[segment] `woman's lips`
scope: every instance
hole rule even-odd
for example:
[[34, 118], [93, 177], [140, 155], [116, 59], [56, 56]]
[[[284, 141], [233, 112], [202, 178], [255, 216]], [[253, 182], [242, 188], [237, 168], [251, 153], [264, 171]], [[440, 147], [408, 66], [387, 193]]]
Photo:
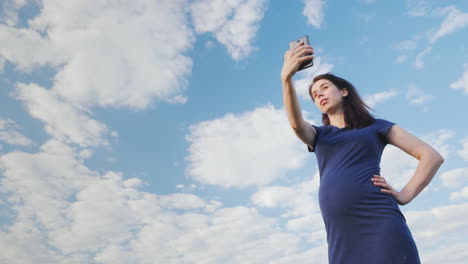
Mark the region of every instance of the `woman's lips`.
[[322, 105], [328, 101], [328, 99], [323, 99], [320, 101], [320, 105]]

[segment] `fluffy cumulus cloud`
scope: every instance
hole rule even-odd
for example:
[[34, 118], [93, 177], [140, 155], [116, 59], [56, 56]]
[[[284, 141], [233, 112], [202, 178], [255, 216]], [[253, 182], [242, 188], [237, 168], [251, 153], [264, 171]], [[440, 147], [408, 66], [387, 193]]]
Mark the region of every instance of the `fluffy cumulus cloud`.
[[66, 61], [65, 54], [50, 40], [41, 36], [41, 33], [32, 28], [18, 28], [7, 26], [0, 24], [0, 39], [3, 44], [0, 48], [0, 55], [5, 60], [13, 63], [18, 70], [25, 72], [31, 72], [36, 67], [47, 65], [54, 66], [58, 66]]
[[450, 199], [453, 200], [465, 199], [468, 198], [468, 186], [465, 187], [459, 191], [454, 192], [450, 194]]
[[16, 122], [10, 119], [0, 119], [0, 140], [9, 144], [23, 146], [27, 146], [33, 144], [32, 140], [31, 140], [19, 132], [18, 133], [19, 126]]
[[306, 241], [315, 247], [326, 246], [326, 237], [325, 228], [317, 200], [319, 183], [319, 175], [318, 172], [311, 178], [292, 186], [268, 186], [260, 189], [252, 195], [251, 200], [254, 204], [262, 208], [271, 208], [284, 210], [284, 212], [281, 216], [286, 220], [286, 228], [292, 232], [295, 232]]
[[461, 90], [466, 94], [468, 94], [468, 64], [467, 62], [464, 66], [465, 70], [461, 77], [456, 81], [450, 84], [450, 88], [457, 90]]
[[418, 246], [422, 262], [431, 264], [442, 263], [447, 263], [454, 264], [463, 263], [468, 255], [464, 249], [467, 245], [466, 238], [468, 235], [468, 225], [466, 221], [468, 217], [468, 202], [459, 204], [436, 207], [429, 210], [421, 211], [412, 211], [405, 214], [408, 221], [415, 240]]
[[187, 139], [190, 143], [188, 156], [186, 158], [190, 164], [187, 173], [192, 178], [203, 183], [219, 185], [225, 187], [245, 187], [251, 185], [263, 185], [285, 176], [288, 170], [296, 169], [303, 166], [307, 156], [304, 150], [304, 145], [299, 142], [289, 125], [284, 109], [276, 109], [270, 105], [237, 115], [227, 114], [221, 118], [204, 122], [191, 126]]
[[450, 188], [454, 188], [462, 185], [466, 183], [468, 184], [468, 168], [457, 168], [444, 172], [440, 177], [444, 186]]
[[297, 217], [308, 216], [319, 212], [320, 214], [317, 201], [317, 196], [319, 184], [319, 176], [318, 171], [313, 177], [293, 186], [269, 186], [261, 188], [251, 197], [253, 203], [258, 206], [268, 208], [285, 208], [286, 212], [282, 216], [287, 218], [292, 217]]
[[74, 104], [83, 107], [101, 106], [128, 107], [138, 109], [148, 107], [154, 99], [172, 102], [185, 102], [182, 92], [186, 85], [185, 77], [191, 72], [191, 59], [182, 54], [190, 49], [194, 39], [193, 32], [186, 23], [185, 1], [153, 1], [141, 0], [129, 2], [95, 1], [80, 1], [80, 5], [73, 1], [50, 1], [42, 1], [39, 13], [28, 21], [28, 29], [2, 25], [0, 29], [0, 39], [4, 44], [0, 50], [0, 55], [15, 65], [20, 70], [29, 71], [35, 67], [45, 65], [54, 67], [57, 71], [52, 89], [58, 94]]
[[444, 158], [444, 159], [448, 159], [451, 152], [452, 154], [453, 151], [453, 146], [447, 142], [451, 139], [455, 137], [456, 133], [454, 131], [445, 129], [439, 129], [441, 130], [434, 131], [423, 136], [422, 139], [439, 152]]
[[18, 10], [24, 6], [28, 3], [28, 0], [3, 0], [0, 4], [0, 22], [4, 23], [8, 25], [12, 26], [18, 23]]
[[413, 175], [417, 165], [417, 160], [407, 154], [398, 148], [391, 145], [387, 145], [384, 151], [382, 156], [381, 167], [381, 174], [396, 190], [403, 188], [408, 182]]
[[320, 28], [323, 21], [323, 10], [325, 6], [325, 1], [323, 0], [304, 0], [304, 4], [305, 4], [303, 11], [303, 15], [307, 18], [307, 22], [311, 25]]
[[[5, 203], [10, 207], [9, 217], [11, 221], [3, 225], [0, 234], [0, 246], [3, 250], [0, 259], [2, 263], [198, 263], [287, 263], [292, 260], [303, 262], [311, 258], [324, 257], [325, 248], [310, 250], [302, 247], [303, 238], [285, 227], [276, 219], [262, 215], [257, 209], [245, 206], [223, 207], [219, 201], [207, 200], [193, 194], [177, 193], [162, 195], [148, 193], [140, 190], [143, 183], [137, 178], [125, 179], [121, 173], [109, 171], [100, 173], [88, 169], [78, 157], [77, 150], [58, 141], [52, 140], [45, 143], [37, 153], [13, 152], [0, 156], [0, 166], [4, 176], [1, 180], [0, 191], [6, 195]], [[310, 188], [312, 184], [306, 183], [302, 189]]]
[[460, 143], [462, 147], [462, 149], [457, 151], [458, 156], [459, 156], [466, 161], [468, 161], [468, 137], [466, 137], [461, 140], [460, 139]]
[[253, 49], [251, 43], [265, 9], [265, 1], [198, 1], [194, 3], [183, 0], [170, 1], [166, 0], [155, 1], [141, 0], [126, 3], [117, 1], [82, 1], [78, 4], [74, 1], [55, 1], [49, 0], [38, 3], [38, 14], [24, 23], [26, 27], [18, 27], [17, 13], [28, 1], [15, 1], [3, 2], [3, 12], [8, 15], [0, 28], [0, 64], [4, 65], [5, 61], [11, 62], [19, 71], [30, 72], [45, 66], [56, 70], [52, 87], [42, 88], [35, 84], [20, 84], [17, 88], [17, 98], [23, 101], [33, 117], [37, 118], [45, 123], [47, 132], [57, 139], [82, 145], [107, 145], [106, 136], [109, 132], [105, 125], [89, 117], [93, 107], [125, 107], [135, 109], [145, 109], [157, 101], [165, 101], [171, 103], [185, 103], [188, 99], [182, 94], [187, 85], [186, 77], [191, 73], [192, 60], [184, 54], [190, 50], [195, 40], [194, 30], [188, 22], [190, 10], [194, 19], [194, 28], [198, 33], [213, 32], [219, 41], [224, 44], [235, 60], [245, 56]]
[[103, 124], [91, 118], [85, 113], [78, 108], [66, 101], [54, 91], [46, 89], [35, 84], [19, 84], [16, 89], [16, 98], [24, 102], [28, 111], [31, 116], [44, 122], [46, 132], [55, 138], [64, 142], [77, 144], [83, 147], [103, 145], [109, 145], [106, 137], [110, 134], [116, 134], [116, 132], [112, 132]]
[[387, 90], [389, 91], [385, 91], [369, 95], [365, 96], [363, 99], [366, 104], [370, 107], [373, 108], [378, 104], [385, 101], [390, 99], [398, 95], [398, 92], [394, 90]]
[[105, 125], [89, 117], [92, 113], [90, 109], [95, 106], [108, 107], [127, 107], [142, 110], [158, 100], [173, 103], [183, 103], [187, 101], [182, 92], [186, 86], [186, 76], [191, 72], [191, 59], [184, 55], [191, 47], [194, 41], [193, 29], [188, 23], [188, 12], [191, 11], [197, 33], [212, 32], [223, 43], [234, 58], [238, 59], [248, 54], [252, 49], [251, 43], [265, 9], [265, 1], [198, 1], [194, 3], [183, 0], [171, 1], [159, 1], [139, 0], [131, 3], [100, 1], [80, 1], [79, 5], [72, 1], [41, 1], [38, 14], [29, 20], [26, 28], [18, 28], [17, 12], [28, 1], [7, 1], [2, 4], [6, 25], [0, 25], [0, 39], [3, 44], [0, 48], [1, 65], [8, 60], [20, 71], [30, 72], [42, 66], [49, 66], [57, 70], [51, 89], [42, 88], [35, 84], [18, 84], [16, 98], [23, 101], [32, 116], [44, 122], [46, 131], [56, 139], [85, 146], [108, 145], [106, 138], [109, 132]]
[[252, 42], [259, 27], [259, 23], [263, 17], [266, 7], [267, 0], [201, 0], [197, 0], [190, 7], [192, 16], [193, 24], [197, 33], [212, 33], [218, 41], [225, 46], [233, 59], [238, 60], [250, 54], [253, 49]]

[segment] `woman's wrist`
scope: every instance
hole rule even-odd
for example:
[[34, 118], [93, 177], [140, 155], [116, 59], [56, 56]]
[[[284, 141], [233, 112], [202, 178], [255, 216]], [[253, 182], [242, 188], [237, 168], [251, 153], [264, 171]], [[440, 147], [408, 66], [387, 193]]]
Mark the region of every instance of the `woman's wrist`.
[[286, 74], [281, 74], [281, 78], [282, 82], [289, 82], [292, 80], [292, 76], [294, 75]]

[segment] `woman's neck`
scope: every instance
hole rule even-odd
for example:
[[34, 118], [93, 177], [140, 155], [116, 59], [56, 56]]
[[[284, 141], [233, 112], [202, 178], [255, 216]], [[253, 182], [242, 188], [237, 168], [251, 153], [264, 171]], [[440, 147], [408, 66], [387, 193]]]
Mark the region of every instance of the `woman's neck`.
[[342, 113], [337, 113], [333, 114], [328, 114], [329, 120], [330, 120], [330, 124], [336, 127], [341, 128], [346, 127], [347, 125], [344, 118], [344, 114]]

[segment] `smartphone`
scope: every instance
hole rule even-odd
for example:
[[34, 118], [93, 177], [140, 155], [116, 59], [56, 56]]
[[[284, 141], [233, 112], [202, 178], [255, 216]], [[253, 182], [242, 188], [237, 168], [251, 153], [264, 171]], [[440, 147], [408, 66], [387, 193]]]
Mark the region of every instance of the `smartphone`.
[[[304, 45], [310, 45], [308, 35], [305, 35], [289, 43], [290, 48], [294, 48], [296, 46], [302, 41], [304, 42]], [[313, 59], [305, 61], [299, 66], [298, 71], [311, 67], [312, 65], [313, 67]]]

